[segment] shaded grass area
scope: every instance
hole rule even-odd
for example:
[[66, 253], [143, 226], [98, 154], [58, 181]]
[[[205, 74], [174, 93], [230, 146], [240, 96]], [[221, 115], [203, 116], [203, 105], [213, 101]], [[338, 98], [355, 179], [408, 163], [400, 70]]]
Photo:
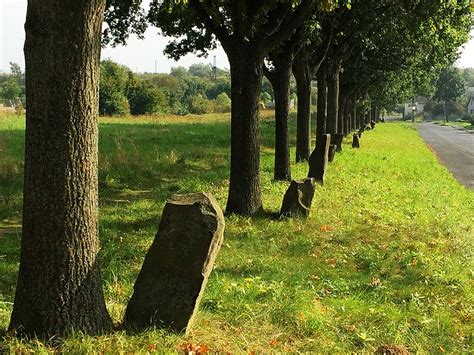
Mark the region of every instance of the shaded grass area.
[[[3, 338], [5, 351], [98, 351], [115, 352], [181, 350], [200, 346], [215, 351], [371, 351], [383, 344], [402, 344], [412, 351], [457, 352], [472, 350], [474, 321], [474, 268], [473, 257], [474, 193], [463, 188], [436, 159], [408, 123], [385, 123], [362, 135], [361, 149], [351, 149], [348, 141], [329, 169], [325, 185], [317, 188], [311, 217], [307, 220], [275, 220], [263, 215], [252, 218], [227, 217], [224, 243], [209, 281], [194, 328], [186, 337], [155, 329], [132, 335], [120, 331], [97, 338], [77, 335], [60, 342], [47, 344], [36, 341], [21, 341], [8, 337]], [[172, 194], [204, 190], [212, 192], [224, 208], [228, 186], [230, 128], [228, 115], [209, 115], [180, 118], [170, 117], [146, 118], [104, 118], [100, 126], [100, 236], [102, 245], [101, 258], [107, 306], [115, 322], [120, 322], [146, 251], [156, 232], [165, 199]], [[0, 118], [0, 331], [7, 327], [12, 306], [19, 255], [23, 137], [24, 122], [21, 118]], [[268, 212], [277, 212], [288, 183], [273, 183], [273, 121], [265, 118], [262, 122], [262, 187], [264, 206]], [[306, 164], [292, 165], [294, 178], [303, 178], [307, 173]]]

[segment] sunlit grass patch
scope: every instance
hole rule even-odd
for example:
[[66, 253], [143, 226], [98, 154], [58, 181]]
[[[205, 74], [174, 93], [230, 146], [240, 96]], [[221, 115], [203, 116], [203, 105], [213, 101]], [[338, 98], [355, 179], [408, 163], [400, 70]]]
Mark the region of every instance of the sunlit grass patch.
[[[95, 338], [77, 334], [68, 339], [49, 343], [4, 338], [2, 351], [121, 352], [149, 352], [171, 350], [207, 349], [213, 351], [283, 351], [358, 352], [371, 351], [383, 344], [403, 345], [413, 352], [465, 352], [472, 350], [474, 325], [474, 266], [473, 259], [474, 193], [461, 186], [435, 158], [409, 123], [378, 124], [375, 130], [363, 133], [360, 149], [352, 149], [347, 138], [343, 150], [329, 167], [325, 184], [317, 187], [310, 219], [279, 220], [269, 217], [279, 210], [288, 183], [273, 182], [273, 123], [266, 118], [262, 124], [261, 180], [265, 213], [252, 218], [227, 216], [225, 239], [208, 284], [195, 325], [189, 335], [174, 335], [157, 329], [131, 335], [121, 331]], [[192, 117], [101, 118], [99, 171], [101, 260], [106, 303], [115, 323], [120, 323], [145, 254], [155, 235], [165, 201], [171, 194], [205, 190], [213, 193], [224, 209], [228, 186], [230, 128], [228, 115], [207, 115]], [[7, 203], [0, 196], [0, 332], [6, 329], [12, 307], [19, 257], [24, 121], [20, 118], [0, 118], [0, 166], [5, 166], [1, 189], [8, 188], [13, 198]], [[307, 164], [292, 164], [293, 178], [304, 178], [307, 174]]]

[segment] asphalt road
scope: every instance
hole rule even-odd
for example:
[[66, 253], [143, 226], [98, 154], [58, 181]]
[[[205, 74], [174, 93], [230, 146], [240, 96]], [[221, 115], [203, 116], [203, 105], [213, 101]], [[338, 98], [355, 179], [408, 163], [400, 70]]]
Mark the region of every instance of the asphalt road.
[[418, 127], [420, 135], [436, 154], [441, 162], [447, 167], [458, 180], [462, 184], [470, 189], [474, 189], [474, 134], [461, 130], [446, 126], [441, 126], [431, 123], [421, 123]]

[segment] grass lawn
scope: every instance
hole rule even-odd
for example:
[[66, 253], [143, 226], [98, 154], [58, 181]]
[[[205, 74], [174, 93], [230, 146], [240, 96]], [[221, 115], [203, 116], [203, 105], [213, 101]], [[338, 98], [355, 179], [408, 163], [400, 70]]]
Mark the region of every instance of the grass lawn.
[[[402, 345], [414, 352], [465, 352], [474, 350], [474, 192], [463, 188], [438, 161], [409, 123], [385, 123], [362, 135], [361, 149], [352, 149], [346, 141], [342, 152], [329, 167], [325, 185], [317, 189], [309, 220], [274, 220], [263, 214], [254, 218], [226, 217], [225, 240], [209, 282], [194, 326], [189, 335], [181, 336], [154, 329], [138, 334], [128, 334], [120, 330], [105, 336], [94, 338], [78, 334], [63, 341], [57, 340], [46, 344], [36, 340], [20, 341], [5, 334], [11, 312], [19, 258], [24, 120], [20, 117], [0, 117], [0, 345], [0, 352], [60, 351], [65, 352], [148, 352], [169, 350], [254, 351], [322, 351], [329, 352], [372, 351], [382, 344]], [[100, 125], [100, 219], [101, 259], [106, 302], [114, 321], [119, 324], [145, 254], [156, 232], [165, 200], [172, 194], [205, 190], [213, 193], [224, 209], [228, 185], [230, 128], [228, 115], [142, 118], [103, 118]], [[288, 183], [273, 183], [273, 120], [262, 119], [262, 187], [264, 206], [267, 212], [278, 211]], [[306, 164], [292, 165], [293, 177], [302, 179], [308, 173]]]
[[474, 125], [471, 124], [470, 121], [454, 121], [444, 122], [444, 120], [440, 120], [442, 121], [435, 121], [433, 122], [442, 126], [446, 126], [461, 127], [465, 129], [472, 130], [474, 129]]

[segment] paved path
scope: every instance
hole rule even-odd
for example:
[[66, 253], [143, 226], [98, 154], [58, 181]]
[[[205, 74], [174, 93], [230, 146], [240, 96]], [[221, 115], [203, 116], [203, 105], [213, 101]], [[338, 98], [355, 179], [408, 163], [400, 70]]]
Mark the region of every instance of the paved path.
[[462, 184], [469, 188], [474, 189], [474, 134], [461, 130], [446, 126], [441, 126], [431, 123], [422, 123], [418, 126], [420, 135], [425, 141], [436, 153], [439, 159], [453, 174]]

